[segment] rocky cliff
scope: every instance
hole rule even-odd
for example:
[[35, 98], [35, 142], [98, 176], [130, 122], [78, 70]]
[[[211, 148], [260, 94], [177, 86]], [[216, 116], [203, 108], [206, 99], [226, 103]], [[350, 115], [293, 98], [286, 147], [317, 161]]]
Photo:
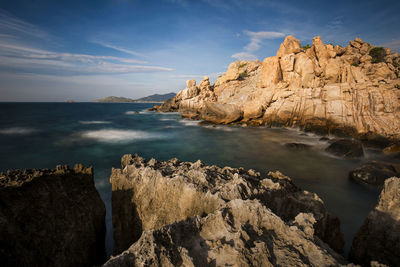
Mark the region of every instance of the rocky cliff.
[[341, 251], [343, 247], [343, 235], [340, 230], [340, 221], [328, 213], [322, 200], [315, 194], [302, 190], [294, 185], [289, 178], [278, 172], [271, 172], [264, 176], [252, 170], [238, 169], [227, 167], [207, 166], [199, 161], [194, 163], [186, 162], [181, 162], [177, 159], [172, 159], [168, 161], [158, 161], [154, 159], [147, 161], [136, 155], [124, 155], [122, 159], [122, 169], [113, 169], [110, 179], [112, 186], [112, 202], [115, 251], [116, 255], [127, 249], [140, 238], [142, 232], [160, 229], [167, 225], [184, 220], [192, 219], [196, 216], [205, 216], [213, 213], [225, 206], [230, 200], [258, 200], [262, 206], [269, 209], [287, 223], [294, 221], [299, 213], [311, 213], [313, 220], [313, 234], [317, 240], [321, 239], [337, 251]]
[[350, 253], [350, 259], [365, 266], [369, 266], [369, 261], [378, 261], [389, 266], [400, 266], [400, 178], [394, 177], [386, 180], [384, 186], [379, 198], [379, 202], [373, 211], [370, 212], [359, 232], [356, 235], [353, 241]]
[[105, 263], [105, 206], [94, 186], [92, 168], [85, 168], [81, 165], [75, 165], [72, 170], [65, 166], [59, 166], [54, 170], [41, 170], [9, 171], [5, 174], [0, 173], [0, 266], [89, 266]]
[[194, 80], [187, 81], [187, 87], [178, 93], [174, 98], [155, 108], [160, 111], [180, 111], [184, 117], [200, 119], [222, 124], [237, 123], [252, 125], [272, 125], [295, 126], [322, 133], [330, 133], [372, 138], [378, 136], [397, 140], [400, 136], [400, 55], [388, 49], [373, 46], [357, 38], [349, 43], [347, 47], [323, 43], [320, 37], [314, 37], [312, 47], [302, 47], [298, 39], [288, 35], [275, 56], [266, 58], [263, 62], [237, 61], [231, 64], [225, 74], [219, 77], [212, 86], [207, 76], [198, 86]]
[[[110, 259], [104, 266], [110, 267], [129, 266], [337, 266], [345, 262], [343, 258], [315, 238], [313, 225], [316, 221], [311, 213], [299, 213], [291, 224], [286, 223], [257, 200], [247, 200], [235, 199], [223, 204], [212, 212], [202, 217], [196, 215], [190, 219], [164, 226], [157, 230], [144, 231], [139, 240], [131, 246], [122, 254]], [[177, 196], [172, 195], [171, 199]]]

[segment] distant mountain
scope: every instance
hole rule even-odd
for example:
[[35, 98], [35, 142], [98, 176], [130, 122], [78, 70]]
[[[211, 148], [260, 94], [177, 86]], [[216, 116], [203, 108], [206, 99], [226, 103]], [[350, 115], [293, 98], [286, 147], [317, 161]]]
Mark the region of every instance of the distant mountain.
[[92, 102], [107, 103], [132, 103], [136, 101], [134, 100], [129, 98], [121, 97], [112, 96], [108, 96], [100, 99], [95, 100]]
[[176, 93], [169, 93], [167, 94], [156, 94], [134, 100], [134, 99], [122, 97], [110, 96], [95, 100], [92, 102], [107, 103], [126, 103], [145, 102], [163, 102], [171, 98], [175, 97]]
[[171, 98], [175, 97], [176, 94], [174, 93], [168, 93], [166, 94], [155, 94], [145, 97], [138, 99], [134, 100], [137, 102], [163, 102]]

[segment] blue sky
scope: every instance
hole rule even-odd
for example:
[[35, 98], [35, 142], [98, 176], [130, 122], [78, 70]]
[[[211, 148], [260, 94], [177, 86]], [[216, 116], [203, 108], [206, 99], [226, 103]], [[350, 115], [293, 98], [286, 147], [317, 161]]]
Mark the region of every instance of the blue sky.
[[262, 59], [275, 54], [286, 34], [294, 35], [304, 44], [311, 43], [313, 36], [320, 35], [325, 43], [345, 45], [356, 37], [373, 44], [400, 50], [400, 1], [335, 1], [203, 0], [192, 1], [188, 0], [67, 0], [0, 0], [0, 101], [62, 101], [69, 99], [80, 101], [90, 101], [97, 98], [112, 95], [137, 98], [156, 93], [177, 92], [185, 87], [185, 80], [193, 78], [199, 80], [206, 74], [213, 80], [225, 71], [230, 62], [239, 59]]

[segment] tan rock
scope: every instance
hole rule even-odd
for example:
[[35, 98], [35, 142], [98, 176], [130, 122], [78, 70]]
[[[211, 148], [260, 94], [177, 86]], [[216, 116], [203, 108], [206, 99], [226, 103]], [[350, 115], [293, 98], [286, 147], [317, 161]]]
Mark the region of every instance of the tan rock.
[[371, 62], [372, 58], [370, 55], [364, 55], [360, 58], [360, 62], [362, 63]]
[[329, 54], [324, 44], [319, 36], [313, 38], [313, 44], [314, 50], [316, 54], [319, 64], [322, 68], [326, 68], [325, 67], [328, 62], [329, 57], [330, 58]]
[[262, 65], [262, 73], [260, 79], [260, 86], [263, 87], [272, 87], [282, 80], [282, 73], [280, 65], [279, 58], [276, 56], [275, 56], [264, 59]]
[[299, 53], [301, 50], [301, 45], [300, 41], [296, 38], [290, 35], [287, 35], [283, 43], [281, 45], [278, 51], [276, 56], [278, 57], [282, 57], [289, 54], [295, 53]]

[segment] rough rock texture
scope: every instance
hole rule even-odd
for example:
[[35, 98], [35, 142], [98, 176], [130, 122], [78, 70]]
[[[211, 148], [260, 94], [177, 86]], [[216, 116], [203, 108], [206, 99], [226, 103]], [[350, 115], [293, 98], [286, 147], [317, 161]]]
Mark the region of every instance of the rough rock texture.
[[[174, 98], [158, 107], [158, 111], [180, 111], [184, 117], [209, 120], [215, 123], [244, 123], [252, 125], [272, 125], [297, 126], [317, 132], [339, 134], [350, 136], [374, 138], [381, 137], [398, 140], [400, 136], [400, 81], [399, 77], [400, 55], [387, 50], [383, 62], [376, 63], [369, 53], [373, 46], [357, 38], [346, 47], [325, 45], [319, 36], [314, 38], [312, 48], [302, 49], [298, 40], [292, 36], [287, 36], [275, 56], [267, 58], [262, 62], [238, 61], [231, 63], [226, 73], [217, 79], [214, 85], [209, 85], [208, 79], [203, 81], [199, 86], [192, 82]], [[208, 80], [207, 86], [202, 85]]]
[[349, 173], [349, 178], [359, 183], [371, 185], [380, 187], [384, 185], [385, 180], [391, 177], [396, 176], [400, 176], [400, 164], [394, 164], [382, 162], [375, 161], [371, 161], [354, 170]]
[[314, 236], [314, 225], [316, 221], [311, 213], [300, 213], [290, 225], [286, 223], [264, 206], [257, 200], [246, 200], [236, 199], [222, 205], [217, 209], [203, 217], [197, 216], [192, 219], [175, 223], [156, 230], [145, 231], [138, 241], [122, 254], [110, 259], [104, 266], [111, 267], [118, 266], [338, 266], [345, 261], [342, 258]]
[[362, 227], [353, 240], [353, 241], [350, 253], [350, 259], [367, 267], [370, 261], [377, 261], [380, 263], [395, 267], [396, 266], [400, 266], [400, 178], [393, 177], [386, 180], [382, 191], [379, 198], [379, 202], [373, 211], [370, 212]]
[[193, 217], [197, 215], [209, 214], [217, 210], [227, 202], [236, 199], [257, 199], [264, 205], [286, 222], [292, 221], [300, 213], [312, 213], [316, 221], [315, 226], [315, 235], [339, 252], [343, 249], [343, 235], [340, 231], [340, 223], [338, 219], [332, 216], [327, 212], [323, 202], [317, 195], [300, 189], [293, 184], [290, 179], [278, 172], [270, 172], [265, 178], [253, 170], [237, 169], [228, 167], [206, 166], [199, 161], [194, 163], [186, 162], [181, 162], [177, 159], [172, 159], [168, 161], [158, 161], [154, 159], [147, 161], [136, 155], [123, 155], [122, 160], [122, 169], [113, 169], [110, 179], [112, 186], [112, 197], [115, 253], [120, 253], [141, 237], [142, 231], [158, 229], [166, 225]]
[[66, 166], [59, 166], [54, 170], [39, 170], [9, 171], [5, 174], [0, 174], [0, 266], [90, 266], [105, 263], [105, 206], [94, 186], [93, 169], [77, 164], [72, 171]]

